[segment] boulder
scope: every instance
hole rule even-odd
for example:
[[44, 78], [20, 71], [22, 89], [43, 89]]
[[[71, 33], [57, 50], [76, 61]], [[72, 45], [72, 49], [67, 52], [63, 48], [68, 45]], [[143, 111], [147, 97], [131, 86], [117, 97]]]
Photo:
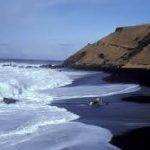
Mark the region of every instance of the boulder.
[[105, 102], [101, 99], [103, 98], [96, 98], [96, 99], [91, 101], [89, 104], [89, 106], [102, 106], [108, 104], [108, 102]]
[[44, 64], [39, 66], [42, 68], [52, 68], [52, 65], [50, 64]]
[[3, 101], [4, 103], [9, 104], [13, 104], [19, 101], [19, 100], [12, 98], [5, 98], [4, 96]]

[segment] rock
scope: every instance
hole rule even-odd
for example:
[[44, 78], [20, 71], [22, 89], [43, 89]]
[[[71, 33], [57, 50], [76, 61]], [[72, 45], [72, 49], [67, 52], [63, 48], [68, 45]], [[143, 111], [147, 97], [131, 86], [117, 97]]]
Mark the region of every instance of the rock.
[[109, 103], [105, 102], [100, 98], [96, 98], [96, 99], [90, 102], [89, 105], [90, 106], [102, 106], [107, 104]]
[[45, 64], [40, 66], [42, 68], [52, 68], [52, 65], [50, 64]]
[[58, 68], [63, 68], [65, 67], [61, 64], [55, 65], [49, 64], [45, 64], [40, 66], [42, 68], [49, 68], [53, 69]]
[[116, 28], [115, 32], [121, 32], [123, 29], [123, 27], [120, 27]]
[[33, 66], [27, 66], [24, 68], [36, 68]]
[[124, 68], [145, 69], [150, 69], [150, 24], [145, 24], [147, 25], [142, 25], [123, 27], [116, 28], [115, 32], [114, 32], [98, 41], [92, 44], [87, 45], [79, 51], [64, 61], [64, 66], [67, 67], [81, 68], [86, 69], [90, 68], [107, 69], [120, 69]]
[[13, 104], [19, 101], [19, 100], [11, 98], [3, 98], [3, 102], [7, 104]]

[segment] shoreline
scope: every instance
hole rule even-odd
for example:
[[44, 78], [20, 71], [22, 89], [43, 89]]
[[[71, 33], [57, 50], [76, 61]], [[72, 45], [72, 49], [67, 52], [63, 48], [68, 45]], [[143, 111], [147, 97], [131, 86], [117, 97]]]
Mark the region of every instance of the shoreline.
[[149, 150], [150, 148], [150, 141], [149, 143], [150, 135], [150, 126], [147, 127], [139, 128], [126, 132], [123, 134], [117, 136], [113, 136], [113, 137], [110, 143], [114, 145], [115, 145], [123, 150]]
[[115, 66], [110, 66], [96, 65], [78, 65], [80, 64], [76, 65], [69, 65], [63, 64], [59, 66], [58, 64], [58, 67], [67, 68], [69, 68], [81, 70], [85, 70], [94, 71], [92, 70], [97, 71], [117, 71], [115, 70], [124, 71], [130, 71], [128, 70], [133, 71], [150, 71], [150, 69], [142, 67], [141, 68], [139, 67], [125, 67], [117, 66], [119, 67]]
[[[150, 87], [150, 69], [138, 68], [105, 68], [98, 66], [77, 66], [73, 67], [67, 67], [69, 68], [77, 70], [90, 71], [96, 71], [100, 72], [101, 71], [105, 73], [109, 73], [110, 74], [109, 76], [104, 78], [103, 80], [108, 82], [111, 83], [115, 83], [119, 82], [124, 83], [138, 83], [145, 86]], [[62, 65], [62, 67], [66, 67], [64, 66]]]
[[[114, 95], [110, 96], [103, 97], [104, 102], [109, 102], [109, 104], [108, 105], [102, 106], [96, 108], [88, 106], [88, 102], [89, 103], [91, 99], [95, 99], [95, 97], [91, 98], [77, 98], [65, 100], [57, 101], [53, 101], [52, 105], [60, 107], [65, 108], [69, 111], [74, 113], [80, 116], [81, 117], [75, 121], [80, 122], [81, 122], [86, 124], [99, 126], [107, 129], [111, 131], [113, 135], [113, 137], [110, 143], [124, 150], [131, 150], [129, 149], [123, 149], [125, 148], [123, 144], [119, 145], [118, 143], [121, 143], [121, 137], [126, 137], [126, 134], [130, 135], [130, 131], [135, 130], [138, 132], [138, 129], [143, 128], [143, 129], [149, 126], [150, 126], [150, 119], [148, 114], [150, 113], [150, 105], [148, 105], [144, 103], [137, 103], [134, 98], [136, 96], [140, 96], [149, 95], [149, 88], [147, 87], [143, 87], [142, 85], [142, 89], [139, 91], [130, 93]], [[75, 86], [83, 83], [86, 85], [85, 83], [89, 81], [89, 77], [79, 79], [72, 83], [74, 84], [68, 86]], [[90, 77], [90, 84], [95, 83], [93, 84], [99, 83], [99, 74], [97, 75], [92, 76], [94, 77]], [[127, 77], [126, 75], [126, 80], [123, 80], [121, 83], [138, 83], [135, 81], [131, 81], [133, 82], [128, 81], [128, 79], [129, 73]], [[110, 80], [108, 80], [104, 79], [113, 75], [111, 73], [109, 76], [104, 78], [103, 81], [106, 83], [113, 83]], [[130, 98], [131, 102], [127, 102], [123, 100], [125, 98]], [[121, 80], [117, 78], [118, 79], [113, 82], [114, 83], [120, 83], [120, 81]], [[130, 146], [136, 146], [131, 144], [132, 143], [131, 141]], [[141, 135], [146, 133], [140, 132]], [[133, 141], [135, 137], [134, 137], [130, 140]], [[128, 111], [125, 111], [127, 107]], [[143, 147], [142, 143], [141, 144]], [[136, 149], [139, 150], [141, 149]]]
[[[52, 105], [60, 107], [65, 108], [69, 111], [70, 111], [80, 116], [81, 117], [75, 121], [77, 121], [82, 122], [88, 124], [96, 125], [109, 129], [113, 134], [118, 135], [127, 131], [130, 130], [141, 127], [146, 127], [148, 123], [150, 126], [150, 119], [148, 114], [150, 111], [150, 105], [143, 104], [140, 104], [136, 102], [126, 102], [122, 100], [124, 97], [128, 97], [131, 95], [135, 95], [140, 92], [138, 90], [137, 92], [131, 93], [121, 94], [104, 97], [103, 96], [103, 101], [110, 103], [107, 105], [96, 107], [92, 107], [88, 105], [91, 100], [91, 99], [95, 99], [97, 97], [83, 98], [77, 98], [65, 100], [57, 101], [53, 101]], [[128, 111], [126, 111], [126, 108], [128, 108]]]
[[150, 96], [144, 95], [133, 95], [135, 96], [126, 97], [122, 99], [123, 101], [130, 102], [142, 103], [145, 104], [143, 103], [147, 104], [145, 103], [149, 104], [150, 102]]
[[[141, 112], [134, 112], [136, 109], [140, 110], [140, 106], [141, 104], [136, 103], [135, 102], [136, 106], [133, 110], [134, 113], [132, 115], [132, 110], [127, 112], [121, 106], [115, 99], [120, 98], [126, 95], [127, 94], [123, 94], [118, 95], [110, 96], [104, 98], [104, 101], [109, 101], [108, 105], [102, 106], [96, 108], [88, 106], [88, 101], [89, 103], [90, 99], [95, 99], [95, 97], [91, 98], [81, 98], [75, 99], [63, 100], [60, 102], [53, 102], [52, 105], [64, 108], [71, 112], [72, 112], [80, 116], [80, 118], [74, 121], [78, 122], [85, 123], [85, 124], [98, 126], [110, 130], [113, 136], [111, 140], [109, 143], [122, 149], [123, 150], [133, 150], [132, 147], [133, 147], [137, 150], [142, 150], [141, 147], [149, 147], [150, 149], [150, 143], [147, 142], [143, 144], [144, 139], [139, 137], [146, 137], [148, 133], [150, 136], [150, 132], [149, 128], [147, 131], [147, 129], [150, 125], [150, 117], [149, 119], [150, 106], [146, 108], [145, 112], [144, 109], [144, 104], [141, 110]], [[139, 144], [137, 146], [136, 144], [137, 138], [136, 140], [137, 135], [142, 141], [137, 143]], [[129, 136], [133, 136], [132, 137], [129, 141], [129, 143], [126, 142]], [[130, 106], [130, 102], [125, 102], [123, 103], [129, 103], [126, 105]], [[132, 131], [136, 133], [132, 135]], [[112, 100], [114, 102], [110, 102]], [[131, 107], [129, 109], [133, 107], [131, 105]], [[115, 106], [120, 105], [117, 107]], [[108, 99], [110, 98], [110, 101]], [[116, 108], [116, 110], [113, 109]], [[141, 130], [140, 132], [138, 131]], [[125, 147], [128, 146], [127, 148]]]

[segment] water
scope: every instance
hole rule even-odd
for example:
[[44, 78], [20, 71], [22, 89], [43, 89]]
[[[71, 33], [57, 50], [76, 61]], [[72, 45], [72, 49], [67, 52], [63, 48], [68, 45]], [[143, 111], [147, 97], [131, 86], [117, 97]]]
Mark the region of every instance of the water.
[[[140, 89], [139, 85], [129, 84], [103, 84], [95, 86], [96, 85], [87, 85], [67, 86], [65, 85], [70, 85], [76, 80], [82, 77], [86, 76], [97, 72], [89, 72], [69, 70], [65, 70], [61, 71], [57, 69], [40, 68], [39, 66], [44, 63], [45, 64], [51, 63], [50, 62], [37, 61], [39, 62], [27, 61], [16, 61], [14, 60], [10, 62], [6, 61], [1, 61], [0, 66], [0, 136], [0, 150], [66, 150], [70, 149], [72, 150], [76, 149], [81, 150], [88, 149], [98, 150], [96, 149], [105, 150], [112, 150], [117, 148], [107, 143], [111, 140], [112, 136], [111, 132], [108, 130], [100, 127], [89, 125], [84, 124], [76, 121], [80, 116], [77, 115], [63, 108], [59, 108], [55, 106], [50, 105], [52, 101], [57, 100], [76, 98], [85, 97], [105, 96], [112, 95], [120, 93], [126, 93], [135, 91]], [[2, 102], [4, 97], [14, 98], [20, 100], [17, 103], [8, 105]], [[33, 68], [28, 68], [29, 64], [33, 66]], [[103, 76], [104, 76], [104, 73], [99, 73]], [[59, 62], [51, 62], [55, 64]]]

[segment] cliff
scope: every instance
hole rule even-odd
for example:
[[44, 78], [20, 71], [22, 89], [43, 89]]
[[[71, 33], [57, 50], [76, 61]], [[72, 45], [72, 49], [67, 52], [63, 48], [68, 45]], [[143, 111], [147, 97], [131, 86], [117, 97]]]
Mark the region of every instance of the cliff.
[[91, 68], [95, 67], [100, 69], [127, 68], [135, 68], [146, 69], [150, 69], [150, 23], [145, 25], [132, 26], [126, 27], [122, 27], [116, 28], [115, 32], [114, 32], [98, 41], [92, 44], [87, 45], [75, 54], [70, 57], [66, 60], [64, 61], [64, 65], [68, 67], [83, 68]]

